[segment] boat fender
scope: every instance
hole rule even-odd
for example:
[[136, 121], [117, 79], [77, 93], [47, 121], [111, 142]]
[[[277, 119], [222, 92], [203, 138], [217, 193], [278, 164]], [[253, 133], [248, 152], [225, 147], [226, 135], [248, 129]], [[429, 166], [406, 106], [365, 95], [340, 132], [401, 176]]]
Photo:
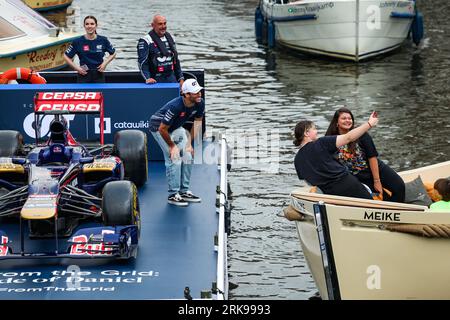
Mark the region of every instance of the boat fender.
[[261, 44], [266, 45], [267, 45], [268, 28], [268, 24], [267, 19], [263, 17], [262, 21], [261, 32]]
[[417, 11], [412, 23], [412, 37], [413, 41], [416, 45], [417, 46], [419, 45], [424, 35], [423, 14], [418, 11]]
[[263, 16], [261, 12], [260, 7], [258, 6], [255, 11], [255, 34], [257, 42], [261, 42], [262, 40], [262, 30], [263, 20]]
[[292, 205], [287, 205], [289, 206], [283, 209], [283, 214], [286, 219], [290, 221], [301, 221], [305, 220], [305, 215], [300, 212], [293, 207]]
[[231, 233], [231, 206], [229, 202], [230, 201], [227, 201], [225, 207], [225, 218], [224, 216], [225, 224], [225, 231], [229, 237]]
[[25, 80], [32, 84], [46, 84], [47, 81], [41, 76], [36, 72], [30, 69], [26, 68], [14, 68], [6, 71], [2, 74], [0, 76], [0, 84], [5, 84], [12, 80]]
[[271, 20], [268, 21], [267, 35], [268, 39], [267, 38], [268, 47], [270, 48], [274, 48], [275, 46], [275, 26], [273, 21]]

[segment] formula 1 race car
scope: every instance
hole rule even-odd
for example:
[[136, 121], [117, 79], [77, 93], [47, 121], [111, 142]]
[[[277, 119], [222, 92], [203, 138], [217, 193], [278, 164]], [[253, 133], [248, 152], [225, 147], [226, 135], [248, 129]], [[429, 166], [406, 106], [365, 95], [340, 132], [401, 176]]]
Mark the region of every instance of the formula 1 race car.
[[[56, 257], [75, 258], [109, 257], [126, 259], [136, 257], [140, 230], [140, 212], [137, 188], [147, 182], [147, 135], [140, 130], [124, 130], [115, 133], [113, 145], [104, 144], [103, 125], [100, 126], [100, 144], [83, 145], [77, 142], [70, 132], [64, 114], [100, 114], [100, 123], [104, 124], [103, 95], [97, 92], [40, 92], [35, 95], [35, 124], [36, 142], [30, 145], [24, 145], [22, 136], [19, 132], [4, 130], [0, 132], [0, 259]], [[43, 140], [40, 134], [41, 123], [45, 115], [52, 115], [49, 137]], [[35, 244], [29, 246], [25, 238], [28, 233], [29, 241], [39, 241], [47, 243], [43, 252]], [[9, 236], [5, 230], [13, 234], [11, 226], [17, 227], [15, 239], [20, 241], [20, 246], [12, 244], [14, 236]], [[60, 240], [69, 237], [68, 242]], [[55, 242], [47, 240], [54, 238]]]

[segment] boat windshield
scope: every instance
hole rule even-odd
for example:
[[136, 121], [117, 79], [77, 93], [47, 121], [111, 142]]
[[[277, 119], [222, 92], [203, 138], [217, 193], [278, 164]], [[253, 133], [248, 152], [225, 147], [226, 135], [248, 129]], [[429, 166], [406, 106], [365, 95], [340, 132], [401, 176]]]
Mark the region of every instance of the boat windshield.
[[20, 10], [23, 13], [27, 15], [37, 22], [42, 26], [48, 29], [56, 29], [57, 27], [38, 13], [23, 3], [22, 1], [18, 0], [7, 0], [8, 3], [13, 6]]
[[0, 17], [0, 40], [14, 38], [26, 35], [24, 32], [17, 28], [12, 24], [5, 20], [4, 18]]

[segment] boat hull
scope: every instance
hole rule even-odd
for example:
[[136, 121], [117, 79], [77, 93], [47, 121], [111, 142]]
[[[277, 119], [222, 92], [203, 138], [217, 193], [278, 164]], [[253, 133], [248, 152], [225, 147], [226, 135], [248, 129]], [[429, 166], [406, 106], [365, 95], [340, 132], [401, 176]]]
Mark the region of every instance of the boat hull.
[[71, 28], [59, 28], [19, 0], [0, 0], [0, 17], [2, 20], [2, 28], [0, 46], [0, 72], [4, 72], [12, 68], [22, 67], [32, 69], [37, 71], [52, 70], [63, 68], [66, 64], [64, 57], [64, 53], [72, 41], [81, 36], [82, 34]]
[[[317, 194], [296, 190], [291, 195], [292, 205], [304, 215], [305, 219], [296, 223], [302, 250], [322, 298], [347, 299], [450, 299], [449, 280], [450, 257], [444, 254], [450, 250], [450, 237], [442, 236], [428, 237], [398, 230], [407, 226], [434, 228], [441, 226], [450, 225], [450, 212], [431, 212], [424, 206], [376, 201]], [[438, 178], [450, 176], [450, 161], [444, 163], [406, 172], [400, 174], [405, 181], [411, 181], [420, 174], [423, 181], [434, 181]], [[324, 206], [317, 205], [323, 200]]]
[[37, 11], [43, 12], [44, 11], [57, 10], [65, 8], [72, 4], [73, 0], [51, 0], [47, 1], [37, 0], [23, 0], [28, 6]]
[[5, 57], [0, 57], [0, 71], [5, 71], [12, 68], [23, 67], [32, 69], [38, 71], [45, 71], [61, 69], [67, 65], [64, 59], [64, 53], [72, 41], [65, 42], [34, 50], [24, 51], [16, 55], [12, 55]]
[[320, 55], [354, 61], [358, 61], [370, 58], [396, 49], [401, 46], [408, 35], [414, 17], [414, 1], [401, 0], [388, 2], [379, 0], [314, 1], [305, 1], [287, 4], [274, 4], [264, 0], [261, 4], [261, 11], [267, 21], [273, 21], [275, 28], [275, 37], [277, 44], [304, 53]]

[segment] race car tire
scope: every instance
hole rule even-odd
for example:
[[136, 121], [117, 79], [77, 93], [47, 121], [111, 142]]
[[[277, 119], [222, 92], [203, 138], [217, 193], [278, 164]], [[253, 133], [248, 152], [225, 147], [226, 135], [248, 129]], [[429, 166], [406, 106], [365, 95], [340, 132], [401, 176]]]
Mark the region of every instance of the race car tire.
[[21, 134], [17, 131], [9, 130], [0, 130], [0, 157], [10, 157], [20, 155], [22, 151], [23, 145], [23, 138]]
[[102, 205], [102, 213], [103, 223], [107, 226], [137, 225], [140, 231], [140, 220], [139, 203], [136, 186], [132, 182], [123, 180], [121, 181], [115, 181], [107, 183], [103, 188]]
[[139, 130], [123, 130], [116, 133], [114, 137], [114, 153], [123, 161], [125, 173], [125, 178], [131, 180], [137, 187], [141, 187], [146, 183], [148, 175], [148, 166], [147, 143], [147, 135], [143, 132]]

